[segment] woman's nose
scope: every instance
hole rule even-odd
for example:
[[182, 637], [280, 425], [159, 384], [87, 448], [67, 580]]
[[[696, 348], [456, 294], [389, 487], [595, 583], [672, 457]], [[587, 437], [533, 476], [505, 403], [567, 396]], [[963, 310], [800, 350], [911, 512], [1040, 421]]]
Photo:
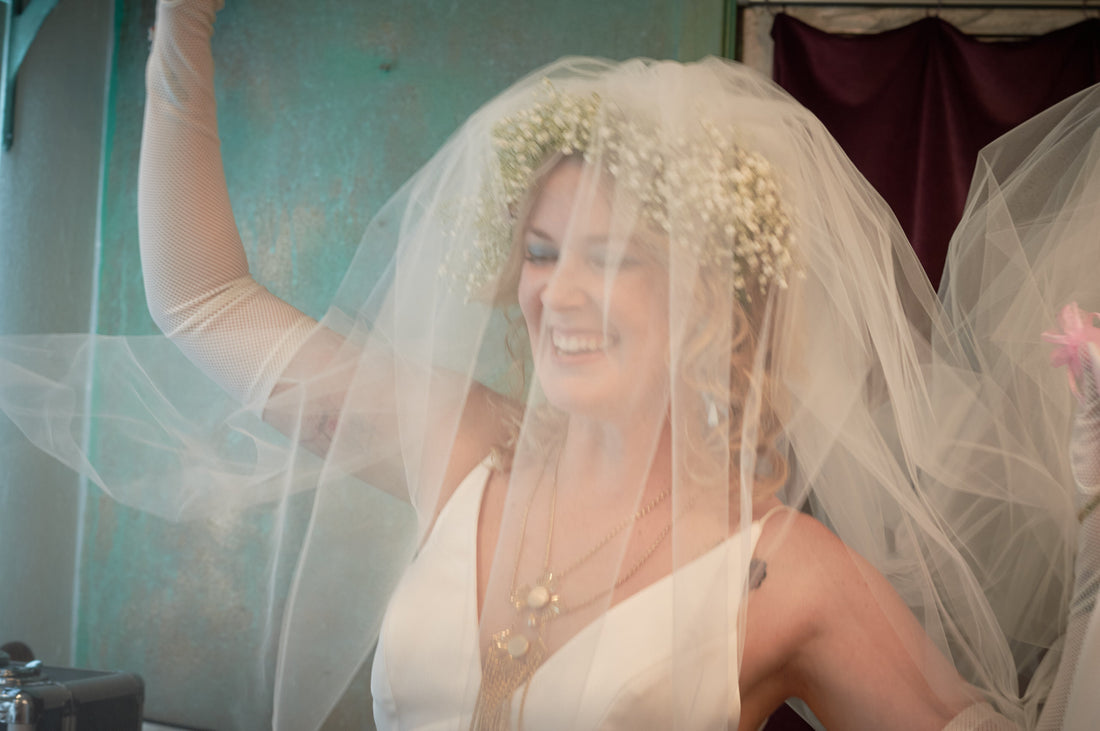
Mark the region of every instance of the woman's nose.
[[591, 285], [588, 281], [591, 275], [575, 255], [564, 254], [559, 257], [540, 295], [544, 307], [561, 310], [578, 306], [583, 303], [587, 296]]

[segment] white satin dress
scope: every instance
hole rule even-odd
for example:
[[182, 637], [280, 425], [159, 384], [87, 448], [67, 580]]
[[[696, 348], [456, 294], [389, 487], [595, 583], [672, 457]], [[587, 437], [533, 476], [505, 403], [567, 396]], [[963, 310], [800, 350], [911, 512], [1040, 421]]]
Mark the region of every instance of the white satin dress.
[[[611, 607], [601, 620], [588, 625], [548, 658], [533, 676], [524, 705], [522, 727], [529, 731], [571, 729], [702, 729], [736, 727], [739, 718], [737, 616], [747, 562], [740, 558], [747, 543], [735, 536], [692, 562]], [[441, 512], [432, 531], [394, 593], [384, 618], [373, 666], [371, 683], [376, 724], [381, 731], [401, 729], [466, 731], [481, 679], [477, 606], [477, 525], [482, 496], [490, 471], [484, 462], [466, 477]], [[675, 590], [681, 645], [692, 613], [721, 600], [728, 608], [728, 636], [692, 638], [690, 653], [673, 654], [673, 586]], [[765, 517], [752, 524], [748, 545], [754, 549]], [[513, 701], [513, 722], [518, 722], [518, 693]]]

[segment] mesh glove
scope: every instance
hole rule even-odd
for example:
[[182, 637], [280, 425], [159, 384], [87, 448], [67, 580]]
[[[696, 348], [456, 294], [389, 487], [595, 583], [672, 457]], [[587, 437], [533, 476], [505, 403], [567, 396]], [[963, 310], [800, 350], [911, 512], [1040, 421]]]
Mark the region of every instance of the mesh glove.
[[1090, 635], [1090, 619], [1094, 613], [1097, 592], [1100, 587], [1100, 511], [1096, 510], [1100, 483], [1100, 350], [1093, 342], [1083, 342], [1078, 349], [1079, 374], [1076, 382], [1079, 398], [1069, 450], [1072, 470], [1077, 488], [1080, 524], [1078, 532], [1073, 597], [1071, 601], [1062, 657], [1054, 685], [1043, 711], [1038, 728], [1043, 731], [1093, 728], [1095, 709], [1088, 705], [1097, 703], [1093, 685], [1100, 669], [1100, 637]]
[[154, 321], [191, 360], [232, 395], [247, 404], [264, 400], [296, 351], [313, 329], [316, 322], [272, 294], [252, 279], [232, 213], [220, 154], [213, 83], [214, 66], [210, 46], [215, 14], [222, 6], [221, 0], [161, 0], [157, 10], [157, 24], [146, 74], [147, 94], [139, 176], [138, 209], [142, 263], [147, 300]]

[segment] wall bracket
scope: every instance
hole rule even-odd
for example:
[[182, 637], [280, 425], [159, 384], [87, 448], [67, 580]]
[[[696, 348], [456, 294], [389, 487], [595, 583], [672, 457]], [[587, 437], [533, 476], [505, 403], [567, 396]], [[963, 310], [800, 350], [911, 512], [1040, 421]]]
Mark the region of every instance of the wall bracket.
[[2, 118], [2, 146], [4, 150], [10, 150], [14, 137], [14, 107], [16, 78], [20, 67], [32, 42], [48, 14], [57, 4], [58, 0], [0, 0], [4, 13], [2, 71], [0, 75], [0, 118]]

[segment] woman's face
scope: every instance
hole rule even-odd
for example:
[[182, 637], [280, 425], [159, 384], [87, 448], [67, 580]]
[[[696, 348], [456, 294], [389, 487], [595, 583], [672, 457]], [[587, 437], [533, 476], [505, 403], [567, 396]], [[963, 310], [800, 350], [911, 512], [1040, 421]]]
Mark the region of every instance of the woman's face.
[[649, 248], [640, 244], [639, 231], [617, 231], [606, 189], [586, 178], [591, 171], [578, 161], [565, 161], [549, 172], [531, 208], [519, 242], [524, 254], [517, 296], [529, 331], [537, 378], [548, 401], [562, 411], [613, 421], [666, 398], [668, 387], [668, 276]]

